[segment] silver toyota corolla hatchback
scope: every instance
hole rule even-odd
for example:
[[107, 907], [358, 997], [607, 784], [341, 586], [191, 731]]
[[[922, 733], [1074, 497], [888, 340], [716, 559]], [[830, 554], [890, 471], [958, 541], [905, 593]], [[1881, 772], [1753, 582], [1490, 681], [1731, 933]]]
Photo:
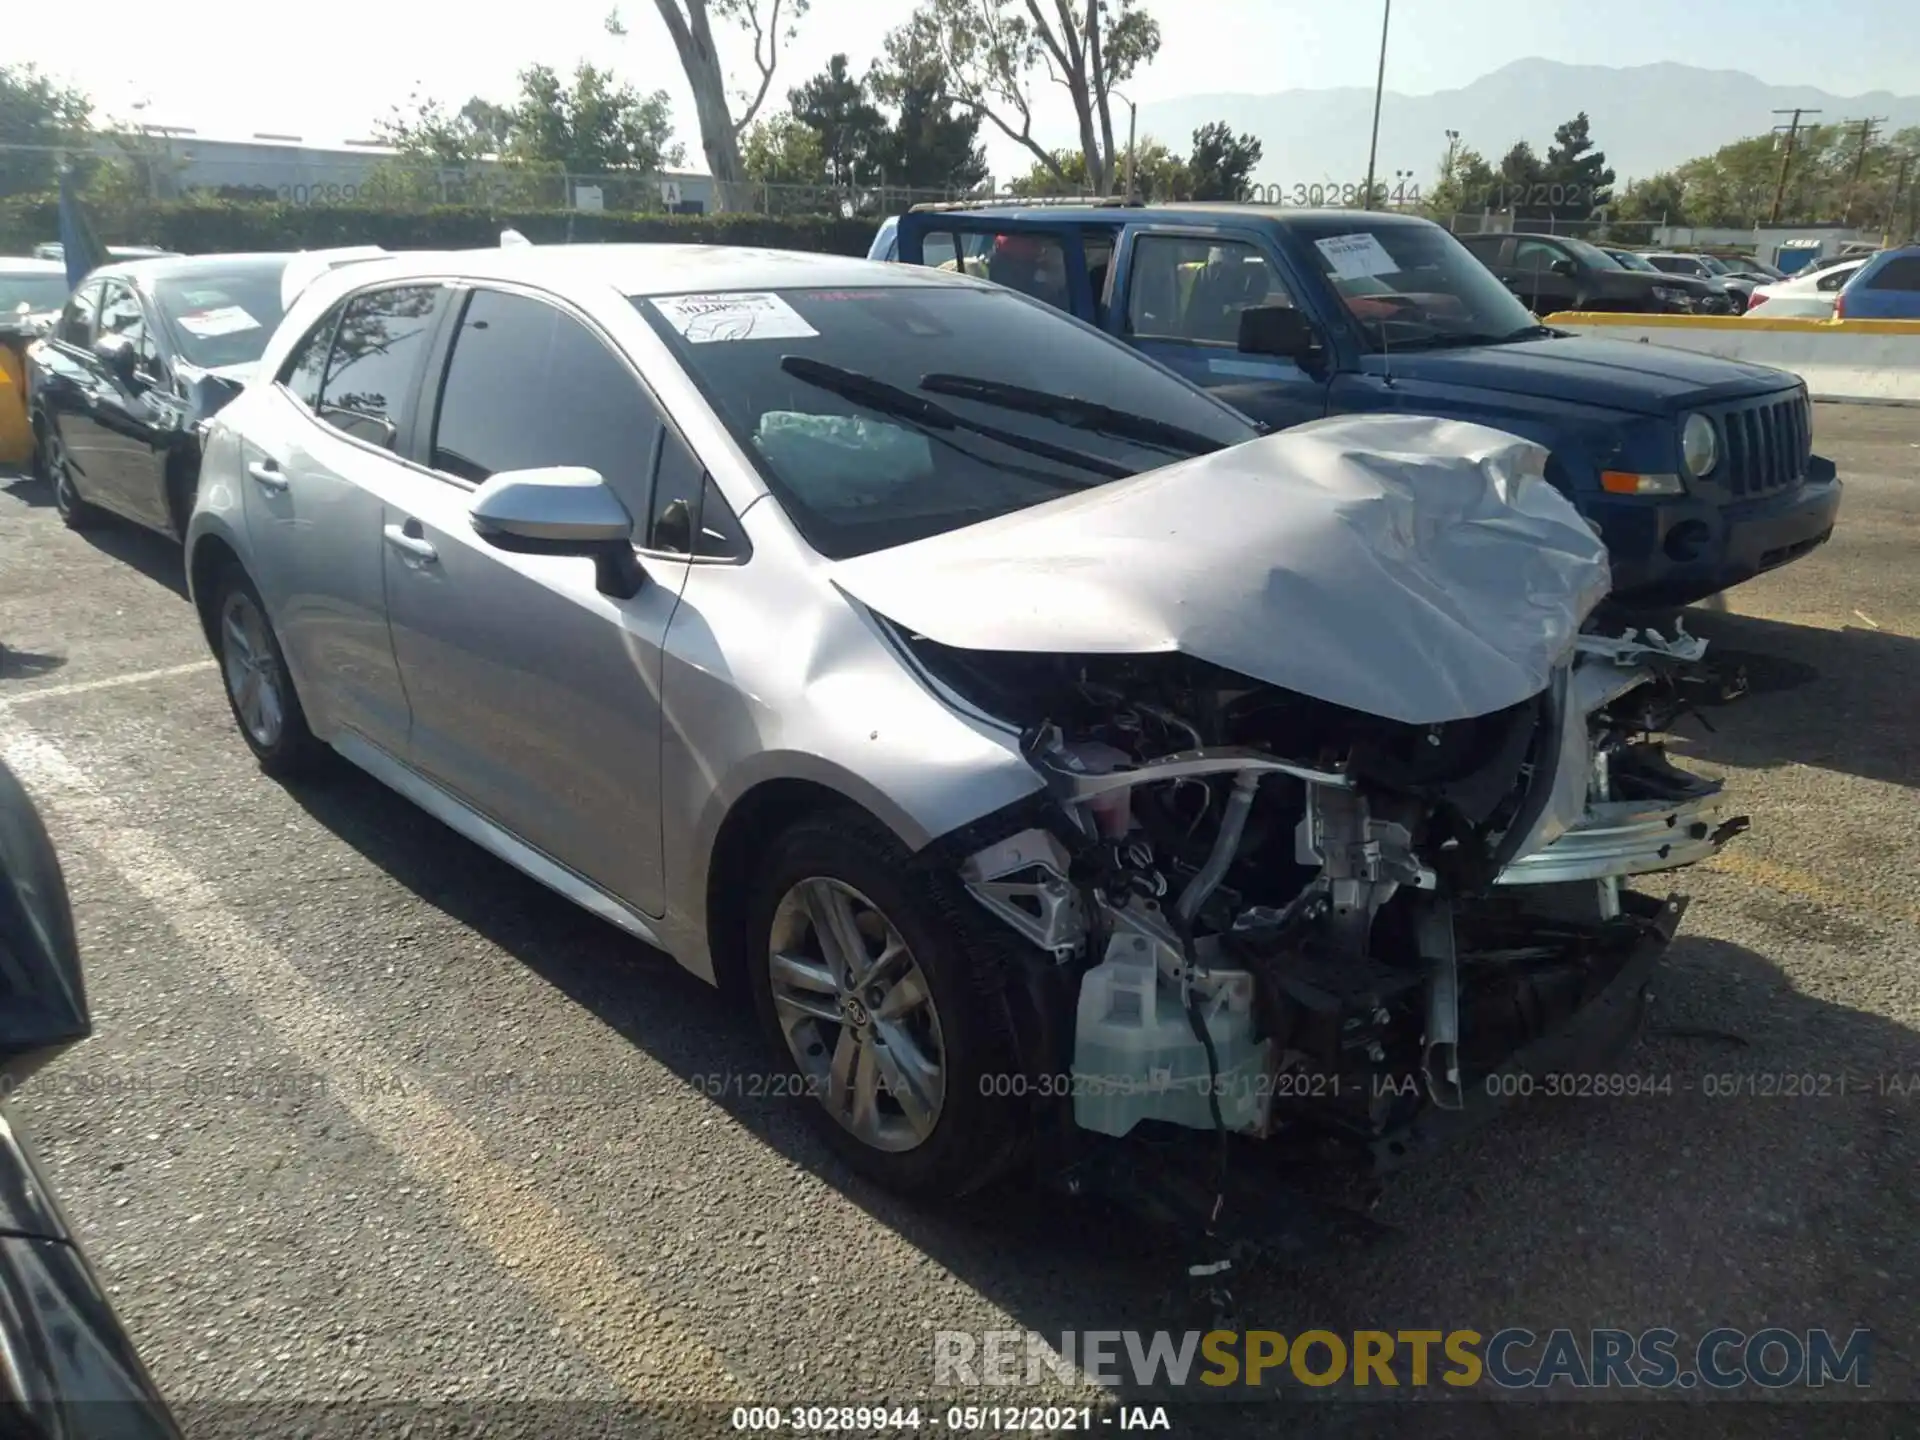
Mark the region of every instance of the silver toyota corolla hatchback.
[[[1543, 451], [1498, 431], [1410, 416], [1335, 418], [1272, 437], [1130, 348], [1022, 296], [964, 276], [808, 254], [642, 245], [370, 258], [316, 279], [292, 305], [252, 385], [210, 424], [189, 543], [191, 587], [246, 743], [275, 776], [335, 751], [542, 882], [751, 1000], [783, 1076], [854, 1165], [919, 1193], [960, 1193], [1024, 1161], [1071, 1168], [1137, 1132], [1331, 1133], [1382, 1165], [1521, 1086], [1517, 1076], [1606, 1054], [1626, 1037], [1682, 903], [1621, 882], [1705, 859], [1740, 828], [1713, 786], [1668, 765], [1656, 740], [1703, 647], [1690, 639], [1583, 630], [1609, 582], [1601, 543], [1542, 475]], [[1259, 314], [1214, 363], [1260, 375]]]

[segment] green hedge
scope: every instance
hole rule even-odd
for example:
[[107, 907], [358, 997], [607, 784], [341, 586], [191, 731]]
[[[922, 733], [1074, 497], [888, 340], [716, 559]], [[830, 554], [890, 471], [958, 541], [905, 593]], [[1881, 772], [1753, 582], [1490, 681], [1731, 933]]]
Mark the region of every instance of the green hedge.
[[[352, 206], [311, 206], [242, 202], [169, 202], [126, 207], [89, 206], [94, 225], [104, 244], [151, 245], [190, 254], [311, 249], [373, 243], [395, 250], [496, 247], [502, 228], [515, 228], [534, 243], [644, 241], [755, 246], [865, 256], [878, 226], [875, 220], [821, 216], [767, 216], [747, 214], [683, 216], [447, 207], [408, 211]], [[58, 238], [57, 201], [48, 197], [0, 200], [0, 253], [29, 253], [33, 245]]]

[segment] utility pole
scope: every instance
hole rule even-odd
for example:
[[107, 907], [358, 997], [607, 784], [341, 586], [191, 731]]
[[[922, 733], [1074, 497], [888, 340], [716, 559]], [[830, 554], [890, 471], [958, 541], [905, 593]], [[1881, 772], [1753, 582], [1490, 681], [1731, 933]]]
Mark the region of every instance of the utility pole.
[[1384, 82], [1384, 70], [1392, 0], [1384, 0], [1381, 37], [1366, 186], [1360, 208], [1365, 209], [1372, 208], [1378, 133]]
[[1886, 117], [1873, 117], [1856, 122], [1849, 120], [1846, 125], [1860, 124], [1860, 137], [1856, 160], [1845, 193], [1842, 218], [1843, 225], [1850, 224], [1854, 194], [1863, 170], [1873, 132], [1880, 124], [1885, 123]]
[[1905, 191], [1915, 157], [1911, 152], [1902, 157], [1900, 166], [1888, 204], [1881, 246], [1885, 248], [1893, 244], [1894, 228], [1898, 219], [1900, 201]]
[[1778, 174], [1775, 193], [1769, 219], [1770, 226], [1778, 224], [1795, 143], [1802, 116], [1821, 114], [1821, 110], [1796, 107], [1790, 110], [1780, 109], [1771, 112], [1777, 114], [1789, 114], [1793, 117], [1787, 126], [1776, 125], [1772, 128], [1776, 133], [1784, 130], [1786, 134], [1783, 156]]

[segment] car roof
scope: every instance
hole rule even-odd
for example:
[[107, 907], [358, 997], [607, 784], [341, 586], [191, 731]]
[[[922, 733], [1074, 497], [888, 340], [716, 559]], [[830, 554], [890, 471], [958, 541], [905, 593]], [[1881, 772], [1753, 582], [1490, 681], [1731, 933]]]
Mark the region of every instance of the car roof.
[[1367, 224], [1382, 222], [1410, 227], [1435, 223], [1423, 217], [1387, 211], [1359, 211], [1342, 208], [1303, 208], [1225, 201], [1174, 202], [1158, 205], [1121, 205], [1090, 201], [1085, 206], [1071, 204], [1027, 205], [1016, 201], [985, 206], [957, 205], [951, 208], [936, 206], [909, 212], [921, 216], [985, 217], [1040, 221], [1057, 219], [1094, 220], [1122, 225], [1150, 220], [1190, 218], [1213, 221], [1236, 218], [1275, 222], [1284, 226], [1299, 222], [1320, 223], [1364, 216]]
[[957, 273], [819, 253], [743, 247], [639, 243], [627, 244], [532, 245], [458, 251], [397, 252], [389, 259], [371, 259], [334, 271], [343, 286], [353, 288], [372, 279], [453, 274], [480, 279], [515, 280], [534, 285], [602, 284], [628, 296], [804, 287], [907, 287], [954, 286], [986, 289], [984, 282]]

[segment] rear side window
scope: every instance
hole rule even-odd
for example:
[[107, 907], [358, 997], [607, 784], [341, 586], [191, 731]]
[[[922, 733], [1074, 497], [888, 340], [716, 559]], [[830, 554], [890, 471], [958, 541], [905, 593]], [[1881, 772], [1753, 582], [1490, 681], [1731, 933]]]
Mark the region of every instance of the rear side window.
[[429, 341], [442, 290], [436, 286], [404, 286], [354, 296], [343, 313], [327, 367], [318, 409], [320, 416], [349, 435], [389, 448], [394, 444]]
[[1886, 262], [1868, 278], [1864, 288], [1876, 290], [1920, 291], [1920, 255], [1896, 257]]
[[477, 289], [461, 319], [441, 391], [430, 460], [432, 467], [475, 485], [502, 471], [553, 466], [583, 466], [597, 471], [637, 519], [649, 511], [649, 471], [663, 422], [658, 408], [626, 363], [581, 321], [546, 302], [523, 295]]
[[331, 308], [296, 345], [277, 378], [301, 403], [311, 410], [317, 411], [333, 336], [345, 306], [344, 302]]

